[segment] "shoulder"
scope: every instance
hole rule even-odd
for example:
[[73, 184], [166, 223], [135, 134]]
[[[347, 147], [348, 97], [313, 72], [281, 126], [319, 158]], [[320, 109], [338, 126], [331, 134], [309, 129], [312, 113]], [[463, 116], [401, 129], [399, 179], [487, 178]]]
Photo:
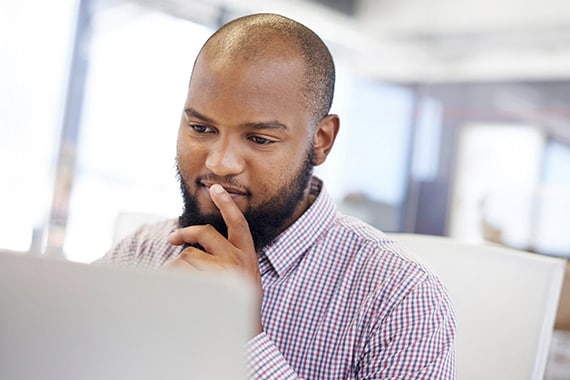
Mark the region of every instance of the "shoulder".
[[177, 247], [168, 243], [168, 237], [178, 226], [176, 218], [162, 221], [143, 225], [137, 229], [134, 233], [126, 237], [113, 246], [99, 262], [104, 263], [151, 268], [159, 267], [177, 252]]
[[363, 260], [366, 265], [382, 271], [386, 271], [392, 273], [400, 271], [404, 268], [421, 273], [428, 273], [429, 271], [402, 245], [392, 237], [357, 218], [338, 213], [335, 222], [327, 232], [327, 239], [342, 247], [341, 251], [346, 255], [348, 259], [357, 260]]
[[335, 247], [332, 251], [336, 258], [345, 262], [345, 267], [350, 274], [356, 278], [359, 286], [364, 286], [371, 297], [381, 301], [384, 306], [397, 303], [414, 292], [423, 291], [428, 288], [446, 298], [446, 291], [437, 276], [428, 268], [419, 261], [398, 241], [379, 230], [356, 218], [339, 214], [333, 225], [327, 232], [327, 240], [334, 242]]

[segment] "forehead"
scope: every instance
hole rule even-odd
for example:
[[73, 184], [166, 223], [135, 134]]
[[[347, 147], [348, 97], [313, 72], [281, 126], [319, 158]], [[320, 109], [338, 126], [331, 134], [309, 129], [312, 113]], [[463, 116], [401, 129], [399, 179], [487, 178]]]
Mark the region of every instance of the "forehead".
[[252, 58], [225, 57], [206, 53], [200, 55], [197, 60], [191, 78], [187, 102], [192, 108], [199, 109], [203, 112], [220, 114], [224, 111], [243, 115], [276, 119], [282, 118], [286, 115], [295, 115], [302, 118], [304, 114], [310, 115], [307, 109], [303, 91], [304, 65], [301, 58], [285, 54], [275, 55], [265, 55]]

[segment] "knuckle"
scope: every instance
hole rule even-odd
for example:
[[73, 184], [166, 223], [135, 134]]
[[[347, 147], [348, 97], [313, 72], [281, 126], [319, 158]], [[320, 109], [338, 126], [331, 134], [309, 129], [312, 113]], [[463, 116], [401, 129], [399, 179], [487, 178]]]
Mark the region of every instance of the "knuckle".
[[244, 218], [240, 218], [236, 223], [236, 227], [240, 229], [249, 230], [249, 225], [246, 219]]
[[201, 226], [203, 229], [202, 233], [206, 233], [210, 234], [215, 232], [217, 231], [214, 226], [213, 226], [210, 224], [202, 226]]
[[234, 267], [240, 267], [242, 266], [242, 262], [238, 256], [233, 254], [231, 258], [229, 258], [230, 265]]

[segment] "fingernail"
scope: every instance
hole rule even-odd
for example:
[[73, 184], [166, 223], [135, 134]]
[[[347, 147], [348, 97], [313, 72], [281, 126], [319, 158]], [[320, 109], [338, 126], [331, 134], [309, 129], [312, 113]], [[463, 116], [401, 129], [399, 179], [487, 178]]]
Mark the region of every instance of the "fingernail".
[[212, 191], [217, 194], [220, 195], [224, 193], [224, 190], [222, 186], [218, 184], [215, 184], [211, 186]]

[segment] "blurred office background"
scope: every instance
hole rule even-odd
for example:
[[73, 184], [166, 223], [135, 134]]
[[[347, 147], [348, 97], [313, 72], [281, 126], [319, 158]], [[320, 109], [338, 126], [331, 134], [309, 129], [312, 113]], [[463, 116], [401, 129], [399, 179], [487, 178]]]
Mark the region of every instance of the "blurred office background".
[[[442, 235], [474, 242], [492, 241], [545, 255], [570, 257], [570, 2], [564, 0], [54, 0], [2, 0], [0, 7], [0, 249], [62, 256], [71, 261], [90, 262], [103, 255], [120, 236], [141, 221], [177, 216], [182, 209], [174, 169], [175, 139], [192, 64], [200, 46], [220, 24], [244, 14], [264, 11], [281, 13], [305, 23], [325, 39], [336, 59], [338, 78], [333, 111], [341, 116], [341, 132], [329, 161], [316, 169], [343, 210], [364, 219], [386, 231]], [[569, 335], [554, 336], [551, 371], [553, 375], [558, 362], [564, 380], [570, 365]]]
[[90, 262], [109, 249], [121, 221], [178, 216], [181, 206], [174, 170], [175, 139], [191, 68], [199, 47], [220, 24], [243, 14], [266, 11], [281, 13], [305, 23], [325, 39], [337, 61], [338, 79], [333, 111], [341, 116], [341, 132], [329, 161], [317, 170], [344, 211], [357, 215], [384, 230], [452, 236], [469, 241], [494, 240], [514, 247], [551, 255], [570, 256], [570, 59], [570, 3], [565, 0], [342, 0], [284, 1], [208, 0], [4, 0], [0, 5], [0, 248], [60, 254], [73, 261]]

